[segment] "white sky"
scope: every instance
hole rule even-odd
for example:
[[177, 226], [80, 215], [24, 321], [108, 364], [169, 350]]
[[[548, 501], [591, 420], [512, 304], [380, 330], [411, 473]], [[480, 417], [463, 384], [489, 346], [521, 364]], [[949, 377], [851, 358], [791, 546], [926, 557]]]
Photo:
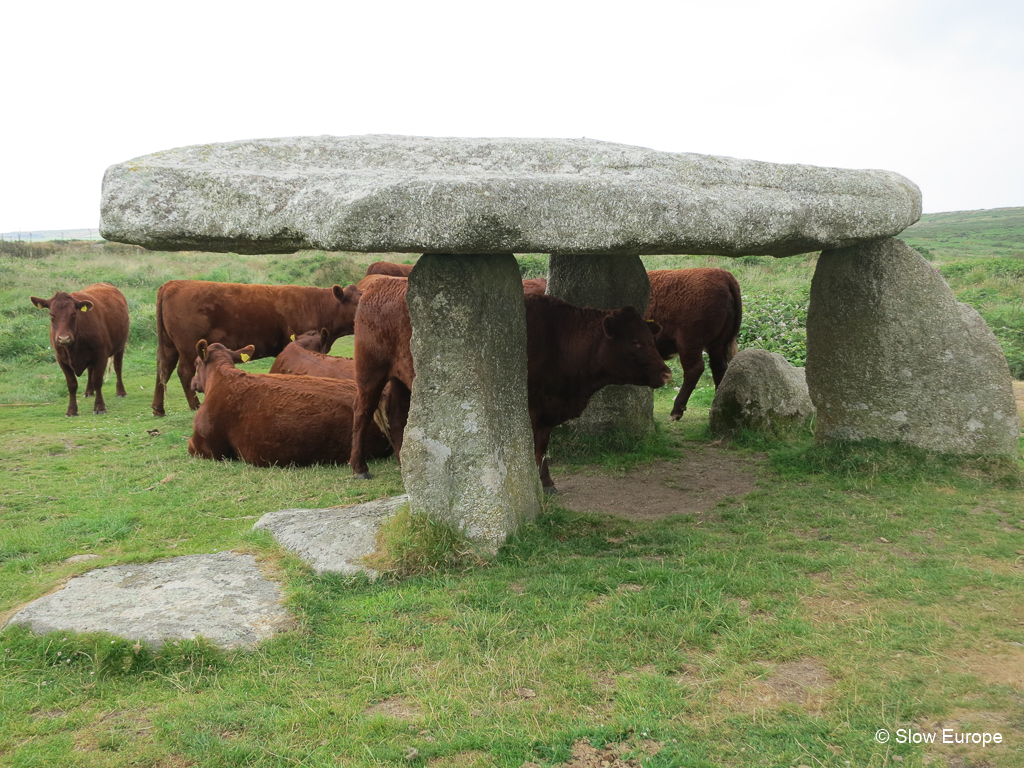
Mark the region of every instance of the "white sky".
[[192, 144], [279, 136], [381, 133], [439, 136], [586, 137], [675, 151], [850, 168], [882, 168], [902, 173], [922, 187], [925, 212], [1024, 206], [1024, 3], [1020, 0], [634, 0], [625, 3], [522, 0], [516, 2], [296, 0], [275, 3], [180, 0], [162, 3], [114, 0], [37, 2], [5, 3], [0, 40], [0, 232], [97, 227], [101, 179], [106, 166], [152, 152]]

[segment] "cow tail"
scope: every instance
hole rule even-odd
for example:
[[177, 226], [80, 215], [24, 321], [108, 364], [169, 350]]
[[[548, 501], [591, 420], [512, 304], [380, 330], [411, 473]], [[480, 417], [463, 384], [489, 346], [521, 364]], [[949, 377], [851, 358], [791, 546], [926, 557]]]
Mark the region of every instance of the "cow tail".
[[157, 376], [160, 385], [166, 389], [170, 375], [170, 371], [163, 372], [159, 363], [161, 348], [171, 344], [171, 342], [164, 325], [163, 316], [163, 307], [164, 291], [166, 283], [158, 289], [156, 305], [156, 326], [158, 342], [157, 357], [158, 357]]
[[735, 277], [729, 274], [729, 288], [733, 303], [733, 310], [734, 324], [731, 334], [731, 342], [727, 351], [727, 364], [738, 352], [738, 337], [741, 327], [743, 310], [742, 303], [741, 289]]

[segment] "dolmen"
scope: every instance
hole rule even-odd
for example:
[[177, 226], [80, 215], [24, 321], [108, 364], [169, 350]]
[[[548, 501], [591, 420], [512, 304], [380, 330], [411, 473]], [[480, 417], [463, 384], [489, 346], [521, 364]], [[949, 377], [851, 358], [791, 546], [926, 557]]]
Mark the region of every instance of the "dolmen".
[[[192, 146], [159, 152], [109, 167], [103, 181], [100, 233], [107, 239], [157, 249], [249, 253], [289, 253], [302, 249], [424, 253], [408, 280], [416, 373], [401, 465], [411, 507], [462, 530], [484, 549], [496, 549], [520, 523], [535, 516], [541, 501], [526, 405], [524, 292], [513, 253], [550, 253], [548, 292], [574, 303], [606, 308], [632, 303], [642, 314], [649, 289], [640, 254], [794, 255], [819, 250], [843, 253], [855, 281], [861, 250], [881, 247], [921, 217], [921, 192], [913, 182], [894, 172], [787, 165], [648, 149], [585, 139], [470, 139], [374, 135], [277, 138]], [[816, 374], [810, 351], [806, 371], [811, 395], [828, 430], [819, 436], [872, 436], [872, 428], [841, 429], [835, 420], [858, 419], [861, 406], [836, 410], [830, 384]], [[979, 419], [975, 432], [998, 428], [1010, 435], [1016, 423], [999, 401], [1001, 418]], [[846, 369], [853, 375], [859, 361], [887, 352], [864, 343]], [[827, 316], [834, 291], [817, 292], [825, 303], [811, 317]], [[650, 405], [624, 411], [650, 424]], [[969, 445], [1005, 451], [1004, 441], [972, 441]], [[995, 392], [971, 402], [993, 411]], [[975, 320], [963, 318], [964, 333], [974, 333]], [[909, 423], [920, 410], [902, 409]], [[926, 367], [931, 378], [942, 365]], [[960, 313], [946, 304], [940, 313]]]

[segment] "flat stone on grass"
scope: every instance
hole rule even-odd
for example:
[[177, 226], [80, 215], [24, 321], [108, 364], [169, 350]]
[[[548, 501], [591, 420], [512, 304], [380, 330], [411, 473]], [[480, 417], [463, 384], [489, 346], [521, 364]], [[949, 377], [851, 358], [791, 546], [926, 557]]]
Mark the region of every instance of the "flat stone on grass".
[[398, 507], [410, 501], [408, 495], [401, 495], [353, 506], [317, 509], [289, 509], [266, 514], [254, 525], [254, 529], [270, 531], [279, 544], [294, 553], [319, 573], [329, 572], [350, 575], [364, 572], [374, 579], [378, 572], [363, 565], [362, 559], [375, 550], [375, 536], [382, 522], [395, 513]]
[[117, 566], [97, 569], [70, 580], [63, 589], [34, 601], [12, 618], [9, 624], [26, 624], [35, 632], [43, 634], [55, 631], [104, 632], [130, 639], [141, 640], [157, 648], [167, 640], [184, 640], [202, 637], [224, 648], [247, 648], [293, 626], [294, 620], [282, 605], [283, 594], [280, 586], [264, 578], [252, 556], [223, 552], [188, 556], [147, 564]]

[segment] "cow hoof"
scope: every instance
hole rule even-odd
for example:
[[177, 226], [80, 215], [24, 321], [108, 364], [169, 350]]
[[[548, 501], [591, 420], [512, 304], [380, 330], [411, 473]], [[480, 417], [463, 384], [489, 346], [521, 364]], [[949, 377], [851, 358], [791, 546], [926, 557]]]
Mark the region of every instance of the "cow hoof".
[[66, 415], [68, 417], [77, 417], [79, 413], [75, 412], [67, 412]]
[[364, 472], [360, 473], [355, 473], [354, 475], [355, 479], [368, 480], [372, 479], [372, 474], [368, 472]]
[[153, 416], [156, 417], [162, 418], [166, 415], [164, 411], [159, 411], [154, 410], [153, 412]]
[[103, 410], [94, 410], [94, 415], [104, 415], [107, 413], [105, 409]]
[[682, 413], [673, 413], [671, 414], [670, 415], [670, 422], [675, 422], [680, 420], [682, 415]]
[[127, 396], [127, 392], [123, 393], [120, 392], [115, 395], [118, 397], [122, 397], [122, 398]]
[[545, 495], [558, 495], [558, 492], [555, 486], [551, 486], [543, 487], [543, 491]]

